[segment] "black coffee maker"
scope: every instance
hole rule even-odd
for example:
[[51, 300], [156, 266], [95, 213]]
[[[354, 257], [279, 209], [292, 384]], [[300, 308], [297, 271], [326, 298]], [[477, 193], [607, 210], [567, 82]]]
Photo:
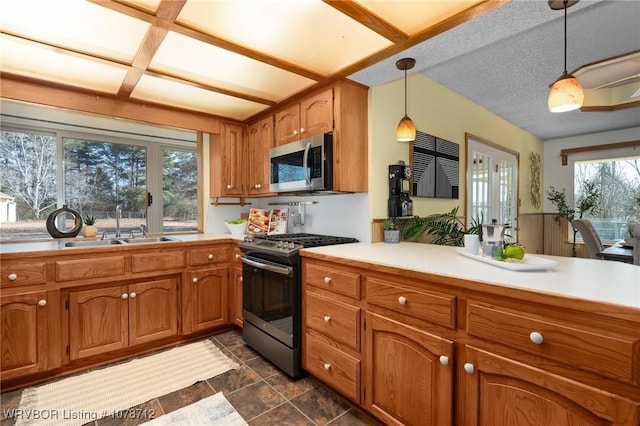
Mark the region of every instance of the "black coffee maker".
[[397, 164], [389, 165], [389, 188], [388, 211], [388, 217], [413, 216], [413, 203], [409, 197], [409, 193], [411, 172], [411, 168], [402, 161], [399, 161]]

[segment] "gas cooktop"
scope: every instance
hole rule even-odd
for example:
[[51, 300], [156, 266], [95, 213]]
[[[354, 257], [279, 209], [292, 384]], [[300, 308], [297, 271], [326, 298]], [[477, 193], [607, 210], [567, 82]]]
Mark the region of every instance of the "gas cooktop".
[[356, 238], [304, 233], [303, 233], [297, 234], [288, 234], [266, 235], [262, 234], [254, 235], [247, 235], [243, 242], [239, 243], [239, 247], [245, 251], [264, 251], [289, 255], [297, 253], [298, 249], [359, 242]]

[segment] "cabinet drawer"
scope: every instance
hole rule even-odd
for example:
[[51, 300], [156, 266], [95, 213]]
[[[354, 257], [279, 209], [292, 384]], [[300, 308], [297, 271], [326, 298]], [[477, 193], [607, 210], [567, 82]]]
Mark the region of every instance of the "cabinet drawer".
[[408, 315], [433, 323], [454, 329], [456, 325], [456, 297], [448, 294], [433, 292], [415, 288], [410, 289], [396, 285], [392, 282], [376, 278], [367, 278], [367, 302], [374, 305]]
[[227, 262], [228, 260], [228, 251], [227, 247], [209, 247], [211, 248], [192, 249], [190, 252], [191, 256], [190, 261], [190, 266], [205, 265], [214, 263]]
[[632, 383], [638, 384], [638, 365], [633, 366], [640, 353], [640, 338], [618, 335], [606, 331], [589, 330], [577, 324], [573, 324], [546, 318], [538, 318], [525, 312], [516, 312], [503, 308], [475, 302], [469, 302], [467, 310], [467, 332], [472, 335], [531, 353], [598, 374]]
[[306, 302], [306, 309], [305, 316], [306, 326], [320, 332], [334, 340], [347, 346], [357, 351], [360, 351], [360, 308], [339, 302], [331, 300], [308, 291], [305, 292]]
[[356, 273], [339, 270], [313, 264], [307, 264], [305, 271], [305, 282], [309, 284], [357, 299], [360, 299], [360, 275]]
[[60, 261], [55, 262], [56, 270], [56, 277], [57, 281], [62, 281], [82, 279], [88, 279], [102, 277], [116, 277], [125, 274], [125, 260], [124, 256], [112, 256], [108, 257], [81, 259]]
[[46, 283], [46, 262], [19, 263], [3, 261], [0, 267], [1, 274], [0, 281], [0, 285], [4, 287]]
[[185, 251], [181, 250], [179, 251], [173, 251], [133, 254], [131, 257], [132, 264], [131, 269], [133, 273], [141, 272], [154, 271], [185, 267]]
[[352, 400], [359, 402], [360, 370], [360, 361], [353, 357], [335, 348], [324, 344], [319, 340], [307, 333], [305, 347], [305, 369], [317, 378]]

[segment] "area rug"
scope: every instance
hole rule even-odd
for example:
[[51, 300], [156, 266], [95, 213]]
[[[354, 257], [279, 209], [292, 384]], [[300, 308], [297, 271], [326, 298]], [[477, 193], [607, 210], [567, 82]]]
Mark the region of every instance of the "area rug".
[[24, 389], [19, 408], [20, 415], [16, 422], [16, 426], [29, 425], [80, 425], [103, 417], [107, 417], [120, 410], [126, 409], [223, 373], [231, 369], [238, 369], [239, 365], [227, 357], [209, 340], [205, 340], [111, 366], [92, 371], [40, 386]]
[[145, 423], [146, 426], [164, 426], [187, 425], [205, 425], [228, 426], [246, 426], [247, 424], [231, 404], [227, 401], [222, 392], [201, 400], [195, 403], [164, 415]]

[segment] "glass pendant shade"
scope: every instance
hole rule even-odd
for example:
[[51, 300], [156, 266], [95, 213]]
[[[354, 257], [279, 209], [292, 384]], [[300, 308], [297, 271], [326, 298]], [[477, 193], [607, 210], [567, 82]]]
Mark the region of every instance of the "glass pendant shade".
[[569, 74], [565, 71], [561, 77], [551, 86], [548, 102], [549, 111], [555, 113], [572, 111], [582, 107], [584, 99], [584, 92], [581, 83], [571, 74]]
[[405, 115], [400, 121], [397, 127], [396, 134], [396, 140], [399, 142], [413, 142], [416, 138], [416, 128], [413, 122], [409, 117]]

